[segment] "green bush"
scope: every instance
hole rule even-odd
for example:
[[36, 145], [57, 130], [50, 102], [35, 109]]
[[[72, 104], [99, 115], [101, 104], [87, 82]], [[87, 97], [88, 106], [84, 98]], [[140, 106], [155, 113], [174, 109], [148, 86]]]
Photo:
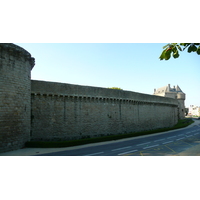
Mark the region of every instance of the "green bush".
[[107, 89], [113, 89], [120, 90], [124, 90], [118, 87], [112, 87]]

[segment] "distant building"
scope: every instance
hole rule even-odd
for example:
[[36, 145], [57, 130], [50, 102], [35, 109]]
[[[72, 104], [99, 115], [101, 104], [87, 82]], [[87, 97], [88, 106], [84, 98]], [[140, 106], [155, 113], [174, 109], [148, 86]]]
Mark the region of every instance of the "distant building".
[[172, 89], [170, 86], [170, 84], [167, 84], [169, 85], [156, 89], [158, 90], [154, 89], [154, 93], [153, 95], [161, 96], [176, 99], [178, 100], [179, 108], [179, 118], [181, 119], [185, 118], [185, 107], [184, 103], [186, 95], [182, 91], [178, 85], [175, 88], [175, 85]]
[[199, 117], [200, 115], [200, 107], [199, 106], [191, 105], [190, 104], [189, 111], [188, 115], [197, 116]]

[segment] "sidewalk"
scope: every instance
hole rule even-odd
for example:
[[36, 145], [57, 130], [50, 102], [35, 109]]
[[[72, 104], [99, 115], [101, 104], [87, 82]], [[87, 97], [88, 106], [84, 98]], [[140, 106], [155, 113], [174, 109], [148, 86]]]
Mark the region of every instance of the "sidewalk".
[[[95, 143], [89, 144], [76, 146], [72, 147], [54, 148], [25, 148], [17, 150], [7, 152], [3, 153], [0, 153], [0, 156], [26, 156], [37, 155], [46, 153], [57, 152], [61, 151], [68, 150], [78, 149], [84, 147], [92, 146], [104, 144], [107, 144], [117, 142], [115, 141], [108, 141], [106, 142]], [[187, 155], [200, 155], [200, 144], [189, 149], [184, 152], [177, 154], [178, 156]], [[198, 125], [200, 126], [200, 120], [194, 120], [195, 122], [184, 129], [190, 128], [190, 127]], [[123, 140], [129, 140], [133, 138], [127, 138], [125, 139], [120, 139]], [[166, 132], [161, 132], [163, 133], [155, 133], [158, 134], [162, 134]], [[148, 137], [146, 136], [139, 136], [142, 137]], [[176, 129], [179, 130], [181, 129]], [[169, 132], [171, 131], [166, 131]]]
[[[189, 148], [186, 150], [177, 154], [176, 156], [200, 156], [200, 141], [198, 141], [199, 143], [199, 145], [194, 146], [190, 148]], [[195, 122], [186, 128], [190, 127], [195, 126], [195, 125], [200, 126], [200, 120], [194, 120]]]

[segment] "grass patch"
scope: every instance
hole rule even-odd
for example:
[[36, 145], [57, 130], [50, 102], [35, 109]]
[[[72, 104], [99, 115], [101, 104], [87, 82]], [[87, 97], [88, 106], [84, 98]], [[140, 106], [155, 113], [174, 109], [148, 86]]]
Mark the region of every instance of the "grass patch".
[[155, 133], [163, 132], [176, 129], [182, 128], [186, 127], [194, 122], [191, 118], [187, 119], [179, 120], [177, 124], [174, 126], [170, 128], [163, 128], [154, 130], [138, 132], [134, 133], [123, 134], [117, 135], [112, 135], [99, 137], [93, 138], [89, 138], [77, 140], [63, 141], [30, 141], [25, 143], [25, 147], [38, 148], [51, 148], [68, 147], [86, 144], [101, 142], [108, 141], [116, 140], [126, 138], [140, 136], [147, 135]]

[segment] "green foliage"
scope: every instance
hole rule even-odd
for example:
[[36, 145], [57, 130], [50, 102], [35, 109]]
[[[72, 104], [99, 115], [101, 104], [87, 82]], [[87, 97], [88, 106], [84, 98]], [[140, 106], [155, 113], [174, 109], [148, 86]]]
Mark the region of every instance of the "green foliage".
[[107, 89], [114, 89], [119, 90], [123, 90], [123, 89], [116, 87], [112, 87]]
[[134, 137], [139, 136], [152, 134], [167, 131], [182, 128], [187, 126], [193, 123], [194, 121], [191, 119], [182, 119], [184, 120], [179, 120], [179, 121], [174, 127], [168, 128], [164, 128], [153, 130], [139, 132], [122, 134], [116, 135], [110, 135], [93, 138], [87, 138], [78, 140], [64, 141], [30, 141], [25, 143], [26, 148], [27, 147], [34, 148], [52, 148], [67, 147], [80, 145], [99, 142], [109, 141], [126, 138]]
[[159, 58], [161, 59], [159, 60], [169, 60], [171, 57], [172, 55], [174, 58], [178, 58], [179, 57], [179, 53], [180, 51], [184, 51], [186, 48], [188, 53], [195, 52], [199, 55], [200, 55], [200, 43], [170, 43], [166, 45], [162, 48], [164, 49], [161, 54]]

